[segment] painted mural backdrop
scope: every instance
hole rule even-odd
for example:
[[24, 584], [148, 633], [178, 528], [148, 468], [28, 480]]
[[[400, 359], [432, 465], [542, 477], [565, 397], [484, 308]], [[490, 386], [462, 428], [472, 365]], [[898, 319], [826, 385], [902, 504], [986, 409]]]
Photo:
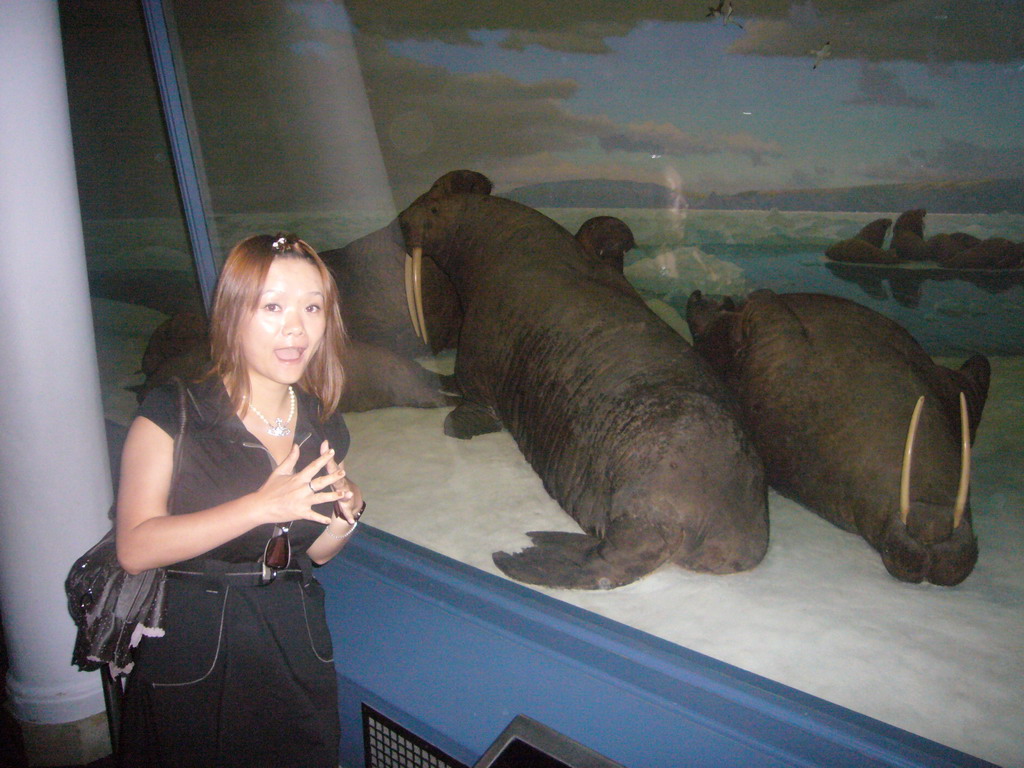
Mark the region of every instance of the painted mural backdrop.
[[[451, 3], [443, 14], [419, 13], [419, 3], [347, 3], [384, 159], [400, 205], [447, 169], [470, 166], [491, 176], [499, 192], [540, 208], [569, 226], [608, 208], [634, 228], [638, 244], [627, 272], [634, 284], [680, 308], [690, 290], [738, 292], [758, 287], [838, 293], [880, 309], [904, 323], [934, 352], [956, 354], [971, 348], [1002, 354], [1024, 351], [1021, 271], [956, 275], [934, 270], [883, 270], [825, 263], [823, 251], [879, 215], [894, 218], [907, 209], [926, 208], [924, 236], [953, 231], [1024, 241], [1024, 19], [1020, 2], [724, 2]], [[328, 6], [295, 6], [312, 31], [341, 21]]]
[[[975, 182], [1024, 176], [1021, 127], [1024, 105], [1024, 31], [1020, 2], [826, 0], [799, 3], [782, 0], [607, 2], [588, 0], [570, 5], [536, 0], [512, 4], [496, 2], [446, 3], [444, 12], [424, 11], [425, 3], [346, 2], [357, 36], [358, 51], [391, 177], [418, 189], [454, 165], [479, 165], [506, 187], [578, 179], [609, 179], [657, 183], [698, 198], [756, 190], [829, 189], [878, 184]], [[336, 5], [294, 4], [312, 33], [338, 22]]]
[[[635, 231], [637, 247], [627, 255], [627, 275], [642, 292], [680, 309], [691, 290], [738, 294], [757, 288], [824, 291], [860, 301], [900, 321], [934, 354], [1020, 354], [1024, 349], [1022, 269], [948, 270], [923, 261], [905, 269], [835, 263], [823, 252], [875, 219], [923, 209], [923, 237], [949, 233], [1024, 242], [1024, 4], [1007, 0], [817, 1], [755, 0], [449, 2], [441, 4], [376, 0], [242, 3], [172, 0], [220, 250], [261, 226], [292, 227], [322, 249], [338, 247], [380, 226], [448, 169], [473, 168], [490, 176], [497, 192], [541, 209], [569, 228], [600, 212], [618, 215]], [[138, 8], [110, 0], [61, 4], [77, 159], [94, 293], [170, 314], [197, 299]]]
[[[1010, 355], [1024, 351], [1022, 271], [1018, 269], [959, 274], [927, 264], [899, 270], [828, 263], [823, 252], [874, 219], [924, 209], [923, 237], [952, 232], [1024, 241], [1024, 15], [1021, 2], [928, 0], [894, 2], [750, 0], [603, 1], [447, 2], [440, 5], [392, 0], [239, 4], [176, 0], [175, 8], [211, 193], [217, 215], [292, 211], [319, 248], [337, 247], [381, 224], [449, 169], [472, 167], [493, 179], [496, 192], [540, 208], [567, 226], [595, 213], [614, 212], [638, 235], [627, 274], [640, 289], [679, 308], [692, 288], [735, 293], [760, 287], [833, 292], [865, 303], [905, 323], [932, 353], [957, 355], [968, 350]], [[355, 150], [345, 143], [359, 128], [350, 94], [336, 84], [356, 66], [372, 120], [367, 140]], [[337, 157], [353, 154], [387, 174], [384, 190], [366, 185], [362, 174], [335, 169]], [[334, 213], [312, 228], [301, 216], [312, 211]], [[380, 217], [362, 229], [365, 210], [377, 206]], [[225, 229], [246, 229], [244, 222], [222, 221]]]

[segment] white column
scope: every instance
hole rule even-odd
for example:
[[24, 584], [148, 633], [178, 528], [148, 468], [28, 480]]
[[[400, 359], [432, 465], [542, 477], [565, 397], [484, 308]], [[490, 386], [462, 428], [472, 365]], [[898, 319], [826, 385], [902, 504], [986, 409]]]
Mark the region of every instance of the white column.
[[9, 707], [22, 723], [58, 724], [80, 720], [104, 710], [98, 673], [80, 673], [69, 664], [75, 630], [67, 611], [63, 582], [70, 564], [106, 530], [111, 489], [74, 164], [57, 5], [53, 0], [3, 0], [0, 15], [0, 300], [0, 600], [10, 663], [7, 681]]

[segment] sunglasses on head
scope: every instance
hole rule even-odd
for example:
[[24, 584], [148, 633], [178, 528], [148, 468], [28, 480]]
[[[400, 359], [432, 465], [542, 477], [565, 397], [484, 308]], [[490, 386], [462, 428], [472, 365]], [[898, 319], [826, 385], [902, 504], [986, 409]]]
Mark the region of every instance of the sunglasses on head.
[[262, 584], [268, 584], [276, 578], [277, 572], [287, 568], [291, 560], [291, 548], [289, 536], [290, 523], [275, 525], [272, 535], [267, 541], [261, 561], [262, 567]]

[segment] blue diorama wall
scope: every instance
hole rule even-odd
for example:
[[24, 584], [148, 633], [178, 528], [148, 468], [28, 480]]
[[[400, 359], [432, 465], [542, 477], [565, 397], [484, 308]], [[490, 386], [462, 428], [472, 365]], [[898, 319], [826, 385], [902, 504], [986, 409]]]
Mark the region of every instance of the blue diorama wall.
[[343, 762], [351, 767], [364, 764], [361, 708], [365, 704], [462, 763], [472, 765], [516, 715], [524, 714], [626, 766], [660, 768], [687, 766], [985, 766], [989, 763], [556, 600], [364, 525], [340, 557], [318, 574], [328, 594], [328, 615], [334, 639], [342, 725]]

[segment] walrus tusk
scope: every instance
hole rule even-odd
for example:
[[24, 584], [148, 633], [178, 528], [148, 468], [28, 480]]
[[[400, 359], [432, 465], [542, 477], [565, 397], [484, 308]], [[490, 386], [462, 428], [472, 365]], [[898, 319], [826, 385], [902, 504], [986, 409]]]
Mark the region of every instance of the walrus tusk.
[[423, 307], [422, 292], [422, 246], [414, 246], [412, 254], [412, 273], [414, 302], [420, 331], [420, 335], [424, 344], [429, 346], [429, 342]]
[[960, 406], [962, 441], [962, 448], [961, 471], [953, 518], [953, 529], [957, 528], [961, 523], [965, 510], [968, 496], [971, 458], [970, 433], [969, 419], [965, 395], [961, 391], [960, 396]]
[[422, 338], [421, 330], [418, 321], [418, 316], [416, 310], [415, 294], [413, 274], [414, 270], [414, 259], [407, 254], [405, 261], [405, 288], [408, 310], [412, 326], [418, 338]]
[[924, 396], [920, 396], [915, 406], [908, 430], [903, 460], [900, 490], [900, 515], [902, 522], [906, 525], [909, 513], [910, 502], [909, 495], [909, 487], [910, 475], [913, 457], [913, 446], [924, 401]]

